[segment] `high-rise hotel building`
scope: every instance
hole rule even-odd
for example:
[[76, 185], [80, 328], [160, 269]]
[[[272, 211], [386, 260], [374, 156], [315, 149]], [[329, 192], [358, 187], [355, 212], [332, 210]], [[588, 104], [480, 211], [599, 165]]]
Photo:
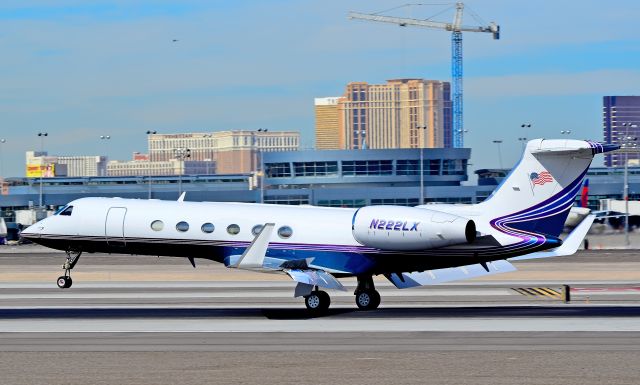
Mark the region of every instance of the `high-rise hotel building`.
[[[626, 161], [629, 165], [640, 166], [640, 96], [603, 96], [603, 121], [604, 141], [608, 143], [623, 144], [627, 142], [631, 145], [627, 151], [605, 154], [605, 167], [623, 167]], [[635, 140], [625, 140], [625, 138], [638, 138]]]
[[288, 131], [267, 131], [236, 130], [204, 133], [148, 134], [149, 156], [152, 162], [159, 161], [167, 161], [176, 158], [175, 149], [184, 148], [191, 150], [189, 160], [196, 161], [206, 161], [215, 162], [217, 174], [249, 173], [259, 169], [259, 155], [264, 152], [277, 151], [294, 151], [299, 149], [300, 139], [300, 132]]
[[321, 150], [330, 149], [345, 149], [345, 145], [344, 124], [341, 124], [339, 105], [339, 101], [345, 98], [337, 97], [327, 97], [323, 98], [315, 98], [315, 144], [316, 148]]
[[[334, 123], [326, 117], [320, 120], [319, 115], [323, 112], [325, 117], [330, 114], [321, 110], [316, 99], [316, 133], [317, 149], [356, 149], [366, 148], [377, 149], [400, 148], [429, 148], [452, 147], [452, 120], [449, 82], [419, 79], [391, 79], [385, 84], [369, 84], [365, 82], [352, 82], [347, 85], [344, 96], [340, 98], [323, 98], [334, 102], [329, 105], [338, 107], [331, 112], [338, 115], [338, 122]], [[323, 139], [339, 137], [341, 141], [334, 140], [330, 141]]]

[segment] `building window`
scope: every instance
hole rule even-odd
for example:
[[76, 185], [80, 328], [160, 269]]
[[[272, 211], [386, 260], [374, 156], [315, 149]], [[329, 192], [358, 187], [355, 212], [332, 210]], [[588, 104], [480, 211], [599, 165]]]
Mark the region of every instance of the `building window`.
[[292, 205], [305, 205], [309, 204], [309, 197], [306, 195], [276, 195], [272, 196], [266, 196], [263, 202], [271, 204]]
[[391, 175], [393, 172], [393, 162], [390, 160], [371, 160], [367, 161], [343, 161], [342, 164], [343, 176], [368, 176]]
[[227, 227], [227, 232], [231, 235], [235, 235], [239, 234], [240, 230], [240, 229], [239, 225], [236, 224], [232, 224]]
[[267, 177], [275, 178], [286, 177], [291, 177], [291, 169], [289, 163], [268, 163], [264, 166], [266, 171], [265, 173]]
[[291, 237], [293, 232], [291, 227], [287, 226], [283, 226], [278, 229], [278, 234], [281, 238], [286, 239]]
[[420, 203], [418, 198], [391, 198], [389, 199], [372, 199], [371, 202], [372, 205], [388, 205], [409, 206], [416, 206]]
[[205, 233], [211, 233], [215, 230], [215, 226], [211, 223], [204, 223], [201, 227], [201, 231]]
[[338, 172], [338, 167], [337, 162], [333, 161], [327, 161], [325, 162], [322, 161], [318, 162], [293, 162], [294, 172], [295, 177], [320, 176], [337, 176]]
[[189, 225], [188, 223], [184, 221], [181, 221], [176, 224], [176, 230], [177, 230], [181, 232], [185, 232], [189, 230]]
[[151, 229], [155, 231], [159, 231], [163, 230], [164, 224], [161, 220], [156, 220], [151, 223]]
[[442, 166], [442, 175], [464, 175], [465, 172], [466, 160], [458, 159], [444, 159]]
[[366, 199], [346, 199], [344, 200], [318, 200], [318, 206], [331, 207], [355, 208], [366, 206]]
[[398, 175], [419, 175], [419, 160], [397, 160], [396, 167], [397, 168], [396, 173]]
[[455, 203], [470, 204], [474, 201], [472, 197], [440, 197], [438, 198], [429, 198], [425, 199], [426, 202], [433, 203]]
[[427, 161], [429, 162], [427, 169], [429, 175], [440, 175], [441, 163], [441, 159], [431, 159]]

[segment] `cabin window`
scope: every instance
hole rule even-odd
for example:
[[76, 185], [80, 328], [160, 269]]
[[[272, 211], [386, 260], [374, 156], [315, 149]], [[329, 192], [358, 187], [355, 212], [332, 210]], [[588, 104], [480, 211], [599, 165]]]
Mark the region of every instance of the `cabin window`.
[[62, 211], [61, 211], [59, 215], [68, 216], [72, 216], [73, 206], [68, 206], [67, 208]]
[[164, 223], [160, 220], [156, 220], [151, 223], [151, 229], [155, 231], [161, 231], [163, 228], [164, 227]]
[[283, 226], [278, 229], [278, 234], [281, 238], [286, 239], [292, 236], [293, 231], [291, 227], [287, 226]]
[[201, 227], [201, 231], [205, 233], [211, 233], [215, 230], [215, 226], [211, 223], [204, 223]]
[[263, 225], [258, 224], [253, 227], [251, 231], [254, 236], [257, 236], [259, 234], [263, 227]]
[[189, 230], [189, 224], [186, 222], [185, 221], [181, 221], [176, 224], [176, 229], [181, 232], [185, 232]]
[[227, 232], [231, 235], [237, 235], [240, 231], [240, 229], [239, 225], [235, 224], [232, 224], [227, 227]]

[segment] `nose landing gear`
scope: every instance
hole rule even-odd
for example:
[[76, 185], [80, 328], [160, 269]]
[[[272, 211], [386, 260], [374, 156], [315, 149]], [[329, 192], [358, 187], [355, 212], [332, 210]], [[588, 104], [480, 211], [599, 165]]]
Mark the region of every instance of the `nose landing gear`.
[[70, 288], [72, 284], [72, 280], [70, 276], [66, 275], [66, 273], [65, 272], [65, 276], [62, 276], [57, 279], [57, 284], [60, 289]]
[[64, 275], [59, 277], [57, 280], [57, 286], [62, 289], [69, 288], [72, 286], [72, 279], [70, 273], [78, 261], [83, 251], [79, 250], [68, 249], [66, 252], [67, 256], [66, 260], [62, 267], [65, 271]]

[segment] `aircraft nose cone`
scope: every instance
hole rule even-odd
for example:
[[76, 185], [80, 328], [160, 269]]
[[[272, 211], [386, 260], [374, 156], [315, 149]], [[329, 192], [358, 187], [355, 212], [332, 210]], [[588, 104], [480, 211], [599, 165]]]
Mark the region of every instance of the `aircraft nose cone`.
[[41, 220], [23, 230], [20, 234], [20, 236], [24, 238], [29, 239], [39, 238], [44, 229], [44, 226]]

